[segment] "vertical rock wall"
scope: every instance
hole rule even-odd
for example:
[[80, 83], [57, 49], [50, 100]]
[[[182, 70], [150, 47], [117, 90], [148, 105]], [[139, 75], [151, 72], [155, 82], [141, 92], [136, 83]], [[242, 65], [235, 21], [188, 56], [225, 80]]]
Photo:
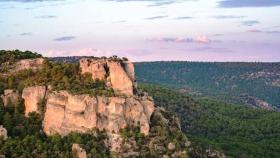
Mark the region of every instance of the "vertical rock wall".
[[29, 113], [34, 112], [38, 112], [39, 114], [39, 107], [38, 107], [40, 103], [44, 100], [46, 96], [47, 90], [45, 86], [35, 86], [33, 87], [28, 87], [23, 89], [22, 97], [24, 100], [25, 110], [25, 114], [27, 117]]
[[1, 97], [3, 101], [5, 107], [6, 106], [9, 104], [9, 102], [14, 105], [17, 105], [18, 104], [20, 100], [20, 96], [18, 92], [11, 89], [6, 89], [8, 90], [5, 90], [3, 95]]
[[109, 87], [113, 88], [116, 93], [120, 93], [131, 96], [133, 95], [134, 88], [136, 88], [135, 84], [134, 67], [133, 63], [129, 61], [125, 61], [118, 59], [104, 59], [96, 58], [98, 59], [92, 58], [84, 58], [80, 60], [80, 66], [82, 73], [83, 74], [88, 73], [92, 74], [92, 79], [98, 79], [106, 81], [108, 87]]

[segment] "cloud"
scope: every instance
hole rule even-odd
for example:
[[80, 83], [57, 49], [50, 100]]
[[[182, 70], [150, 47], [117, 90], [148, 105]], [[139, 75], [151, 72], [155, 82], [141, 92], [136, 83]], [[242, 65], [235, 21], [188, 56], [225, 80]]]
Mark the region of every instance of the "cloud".
[[147, 20], [153, 20], [167, 18], [169, 16], [166, 15], [162, 15], [164, 16], [156, 16], [145, 18]]
[[250, 7], [267, 7], [280, 6], [280, 1], [278, 0], [224, 0], [219, 2], [219, 7], [228, 8], [233, 8]]
[[181, 17], [177, 17], [174, 19], [179, 20], [193, 19], [193, 17], [187, 16], [183, 16]]
[[33, 34], [30, 34], [32, 33], [27, 32], [19, 34], [21, 36], [29, 36]]
[[201, 52], [205, 52], [218, 53], [228, 53], [233, 52], [233, 51], [227, 48], [216, 47], [204, 46], [206, 47], [202, 47], [189, 49], [189, 51]]
[[212, 36], [216, 37], [225, 35], [223, 34], [213, 34]]
[[183, 1], [187, 1], [185, 0], [109, 0], [107, 1], [122, 2], [150, 2], [151, 4], [147, 6], [151, 7], [155, 7], [160, 6], [169, 5]]
[[33, 2], [45, 2], [58, 1], [64, 1], [62, 0], [0, 0], [0, 2], [20, 2], [24, 3]]
[[256, 29], [251, 29], [246, 31], [247, 32], [256, 33], [261, 32], [263, 31]]
[[280, 34], [280, 31], [265, 31], [266, 33], [273, 34]]
[[149, 5], [147, 5], [153, 7], [157, 6], [161, 6], [168, 5], [176, 3], [176, 1], [161, 1], [163, 2], [159, 1], [158, 1], [154, 2], [154, 4]]
[[244, 18], [247, 16], [242, 16], [228, 15], [217, 15], [219, 16], [214, 16], [215, 19], [237, 19]]
[[81, 56], [110, 56], [115, 55], [115, 53], [114, 51], [104, 50], [89, 48], [82, 48], [84, 49], [76, 50], [67, 51], [65, 50], [51, 50], [47, 51], [46, 56], [52, 57], [63, 56], [78, 56], [76, 55]]
[[112, 21], [112, 23], [124, 23], [128, 21], [125, 20], [120, 20], [116, 21]]
[[56, 16], [50, 15], [44, 15], [40, 16], [36, 16], [35, 18], [42, 19], [49, 19], [56, 18]]
[[246, 21], [242, 21], [241, 24], [245, 26], [251, 26], [261, 23], [259, 21], [255, 20], [250, 20]]
[[68, 41], [72, 40], [76, 38], [75, 36], [63, 36], [61, 37], [55, 38], [54, 41]]
[[203, 36], [198, 36], [194, 38], [189, 38], [173, 37], [168, 37], [156, 38], [148, 39], [149, 41], [158, 42], [176, 43], [195, 43], [206, 44], [211, 42], [213, 41], [208, 38], [209, 37]]
[[280, 34], [280, 31], [273, 31], [269, 30], [271, 31], [266, 31], [255, 29], [249, 29], [251, 30], [247, 30], [246, 32], [255, 33], [261, 33], [274, 34]]

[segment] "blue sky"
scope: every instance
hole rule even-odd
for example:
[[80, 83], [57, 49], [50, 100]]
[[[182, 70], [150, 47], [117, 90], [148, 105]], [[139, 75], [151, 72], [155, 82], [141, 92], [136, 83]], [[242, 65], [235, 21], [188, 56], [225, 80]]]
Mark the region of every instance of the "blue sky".
[[128, 57], [135, 61], [174, 60], [209, 61], [264, 61], [273, 62], [280, 61], [280, 0], [0, 0], [0, 49], [16, 49], [36, 51], [46, 56], [65, 56], [82, 55], [105, 56], [116, 55]]

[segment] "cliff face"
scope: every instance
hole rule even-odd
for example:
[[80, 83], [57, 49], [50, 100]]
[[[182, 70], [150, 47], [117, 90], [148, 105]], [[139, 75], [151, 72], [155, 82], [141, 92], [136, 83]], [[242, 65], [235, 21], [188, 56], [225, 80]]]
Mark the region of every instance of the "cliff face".
[[24, 100], [25, 110], [25, 114], [27, 117], [29, 113], [34, 112], [38, 112], [39, 114], [39, 104], [44, 100], [46, 96], [47, 90], [45, 86], [35, 86], [33, 87], [28, 87], [23, 89], [22, 97]]
[[3, 101], [5, 107], [6, 106], [9, 104], [9, 102], [14, 105], [17, 105], [19, 103], [20, 97], [18, 92], [11, 89], [6, 89], [4, 92], [4, 93], [1, 97]]
[[30, 69], [35, 70], [39, 68], [43, 65], [44, 59], [42, 58], [37, 58], [33, 59], [24, 59], [19, 61], [15, 64], [15, 68], [11, 71], [15, 72], [23, 70]]
[[135, 83], [134, 71], [134, 67], [132, 63], [129, 61], [118, 60], [108, 59], [100, 59], [84, 58], [80, 60], [80, 67], [83, 74], [85, 73], [89, 73], [92, 75], [92, 79], [96, 80], [97, 79], [106, 81], [107, 86], [113, 88], [115, 92], [118, 92], [127, 95], [132, 96], [133, 94], [134, 88], [136, 88]]
[[110, 97], [104, 97], [100, 96], [96, 97], [91, 97], [88, 95], [72, 95], [65, 91], [61, 91], [52, 93], [48, 96], [45, 115], [43, 123], [43, 127], [46, 134], [50, 135], [55, 134], [66, 135], [72, 131], [84, 133], [89, 131], [95, 128], [100, 129], [104, 129], [111, 133], [117, 132], [128, 125], [138, 125], [139, 122], [141, 128], [141, 132], [147, 135], [149, 131], [149, 122], [151, 114], [154, 110], [154, 106], [152, 101], [142, 98], [130, 97], [132, 98]]
[[94, 60], [86, 58], [84, 58], [80, 60], [80, 66], [82, 74], [89, 73], [92, 75], [92, 79], [95, 80], [99, 79], [100, 80], [105, 80], [106, 78], [106, 68], [105, 70], [106, 60], [104, 59]]

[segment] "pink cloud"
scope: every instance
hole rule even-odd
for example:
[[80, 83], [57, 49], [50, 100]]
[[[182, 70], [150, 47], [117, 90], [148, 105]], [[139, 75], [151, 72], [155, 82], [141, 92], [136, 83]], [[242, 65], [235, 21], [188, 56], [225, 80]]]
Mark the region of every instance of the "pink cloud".
[[211, 41], [208, 37], [204, 36], [197, 36], [194, 40], [195, 42], [200, 43], [210, 43]]
[[76, 50], [51, 50], [47, 51], [46, 56], [52, 57], [57, 56], [110, 56], [114, 55], [114, 51], [107, 50], [103, 50], [90, 48], [82, 48], [84, 49]]
[[261, 30], [255, 29], [249, 29], [251, 30], [247, 30], [247, 32], [258, 33], [259, 32], [263, 32]]
[[166, 37], [154, 38], [148, 39], [148, 41], [157, 42], [161, 42], [178, 43], [193, 43], [206, 44], [211, 42], [211, 40], [206, 36], [198, 36], [194, 38], [180, 37]]

